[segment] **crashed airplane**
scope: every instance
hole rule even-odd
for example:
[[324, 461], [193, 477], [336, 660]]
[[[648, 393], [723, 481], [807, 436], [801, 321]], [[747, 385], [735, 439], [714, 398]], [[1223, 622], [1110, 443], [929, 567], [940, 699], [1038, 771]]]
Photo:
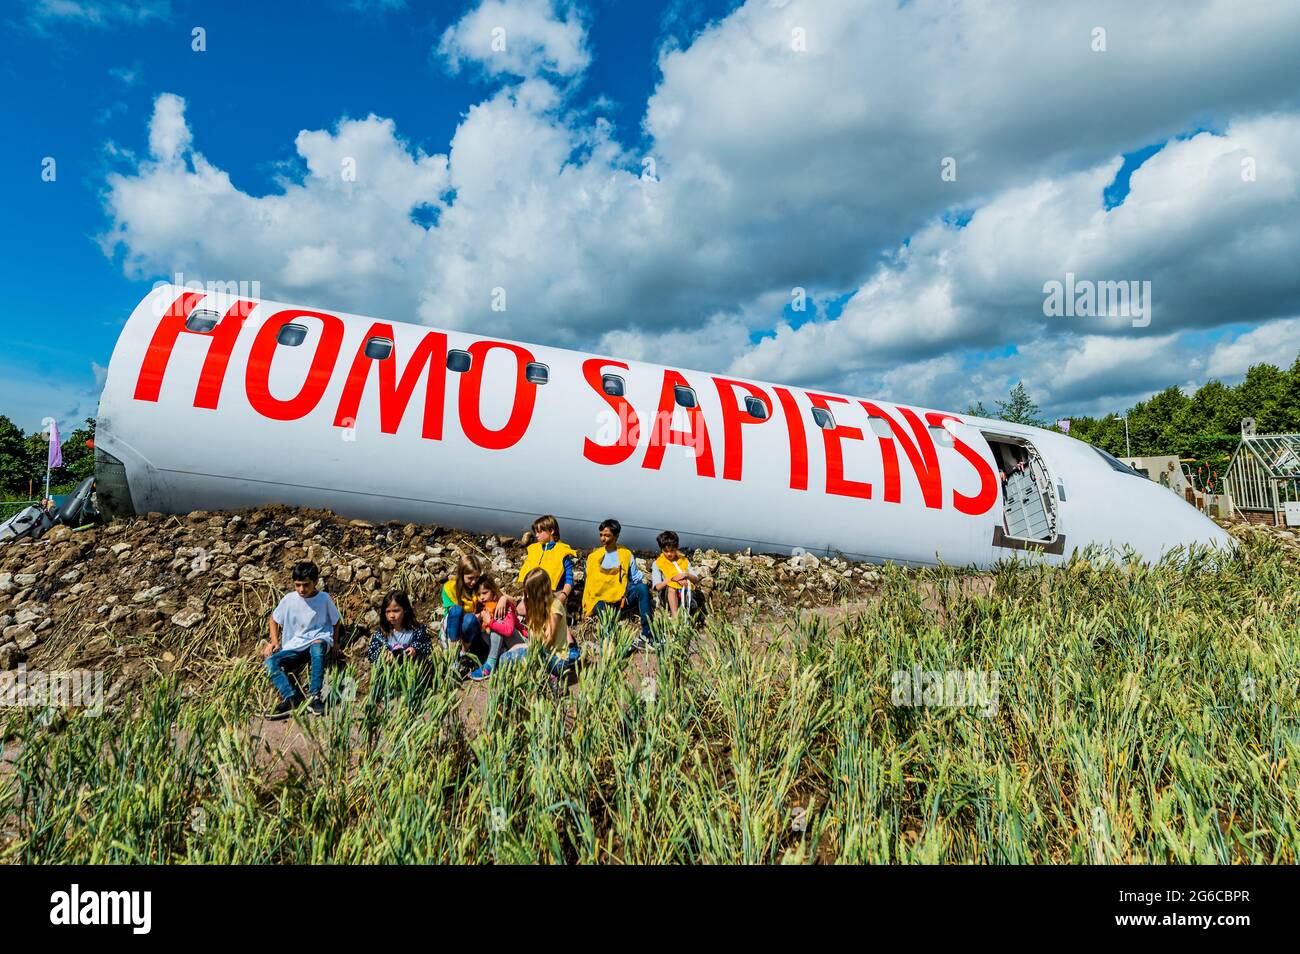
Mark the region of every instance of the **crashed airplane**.
[[860, 561], [990, 566], [1012, 555], [1059, 564], [1087, 546], [1132, 550], [1148, 562], [1185, 545], [1229, 546], [1228, 535], [1195, 509], [1097, 448], [1053, 431], [948, 412], [547, 347], [412, 324], [165, 285], [154, 289], [130, 315], [112, 354], [96, 427], [96, 472], [99, 507], [109, 515], [241, 508], [273, 503], [330, 509], [349, 516], [434, 523], [477, 531], [517, 534], [540, 513], [555, 513], [571, 539], [594, 539], [600, 519], [618, 516], [628, 545], [650, 549], [659, 530], [674, 528], [689, 547], [841, 555]]

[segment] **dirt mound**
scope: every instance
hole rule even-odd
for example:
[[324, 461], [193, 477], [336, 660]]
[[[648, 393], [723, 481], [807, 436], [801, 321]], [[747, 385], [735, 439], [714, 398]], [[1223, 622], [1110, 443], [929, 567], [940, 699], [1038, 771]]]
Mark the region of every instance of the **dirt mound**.
[[[115, 677], [183, 669], [182, 675], [200, 675], [210, 662], [250, 652], [265, 635], [267, 614], [281, 595], [291, 588], [290, 567], [308, 558], [322, 568], [322, 587], [333, 595], [346, 622], [342, 648], [350, 658], [363, 659], [366, 639], [376, 623], [382, 595], [393, 588], [409, 591], [422, 618], [438, 618], [439, 587], [453, 572], [460, 553], [474, 553], [509, 590], [525, 557], [524, 538], [474, 535], [438, 526], [349, 520], [327, 511], [267, 507], [230, 513], [195, 512], [183, 517], [154, 514], [77, 532], [60, 526], [41, 539], [0, 546], [0, 669], [11, 669], [24, 662], [31, 668], [109, 668]], [[790, 558], [696, 550], [689, 555], [702, 580], [699, 590], [704, 606], [729, 618], [782, 617], [798, 607], [825, 606], [866, 597], [881, 577], [877, 569], [837, 559], [823, 560], [808, 553]], [[637, 554], [648, 577], [654, 554]], [[582, 569], [579, 564], [573, 606], [578, 607]]]

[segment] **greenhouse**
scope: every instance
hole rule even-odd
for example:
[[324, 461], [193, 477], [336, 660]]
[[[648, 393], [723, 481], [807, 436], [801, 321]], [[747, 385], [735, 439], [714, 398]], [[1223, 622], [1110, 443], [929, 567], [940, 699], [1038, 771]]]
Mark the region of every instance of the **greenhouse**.
[[1230, 462], [1226, 477], [1227, 490], [1237, 510], [1245, 514], [1267, 515], [1273, 525], [1300, 521], [1300, 434], [1245, 434]]

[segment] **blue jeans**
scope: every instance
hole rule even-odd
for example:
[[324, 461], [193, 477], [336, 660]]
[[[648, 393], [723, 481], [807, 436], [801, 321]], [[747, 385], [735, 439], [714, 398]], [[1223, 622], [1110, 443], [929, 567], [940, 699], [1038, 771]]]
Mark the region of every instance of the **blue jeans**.
[[447, 609], [447, 635], [449, 640], [460, 642], [463, 649], [485, 659], [488, 644], [483, 635], [478, 617], [474, 613], [466, 612], [460, 605], [453, 605]]
[[296, 696], [296, 690], [284, 670], [286, 666], [293, 666], [301, 663], [310, 655], [310, 684], [309, 695], [317, 697], [323, 688], [324, 667], [330, 644], [323, 641], [317, 641], [302, 649], [282, 650], [273, 654], [265, 660], [265, 666], [273, 684], [283, 699], [288, 700]]
[[453, 605], [447, 609], [448, 629], [448, 639], [458, 640], [467, 645], [473, 642], [475, 638], [481, 634], [481, 627], [477, 615], [467, 612], [460, 605]]
[[624, 618], [634, 610], [640, 615], [642, 638], [649, 640], [651, 636], [650, 622], [652, 609], [648, 585], [644, 583], [628, 584], [623, 606], [599, 600], [593, 608], [593, 614], [599, 619], [608, 614], [615, 614], [614, 619]]

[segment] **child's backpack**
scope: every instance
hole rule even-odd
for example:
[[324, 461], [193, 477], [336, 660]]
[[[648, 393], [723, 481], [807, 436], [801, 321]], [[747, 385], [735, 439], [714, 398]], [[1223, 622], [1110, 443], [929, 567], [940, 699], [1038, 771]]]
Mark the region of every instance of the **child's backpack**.
[[34, 505], [24, 509], [0, 525], [0, 544], [29, 537], [34, 539], [40, 537], [53, 526], [53, 521], [44, 509], [39, 506]]

